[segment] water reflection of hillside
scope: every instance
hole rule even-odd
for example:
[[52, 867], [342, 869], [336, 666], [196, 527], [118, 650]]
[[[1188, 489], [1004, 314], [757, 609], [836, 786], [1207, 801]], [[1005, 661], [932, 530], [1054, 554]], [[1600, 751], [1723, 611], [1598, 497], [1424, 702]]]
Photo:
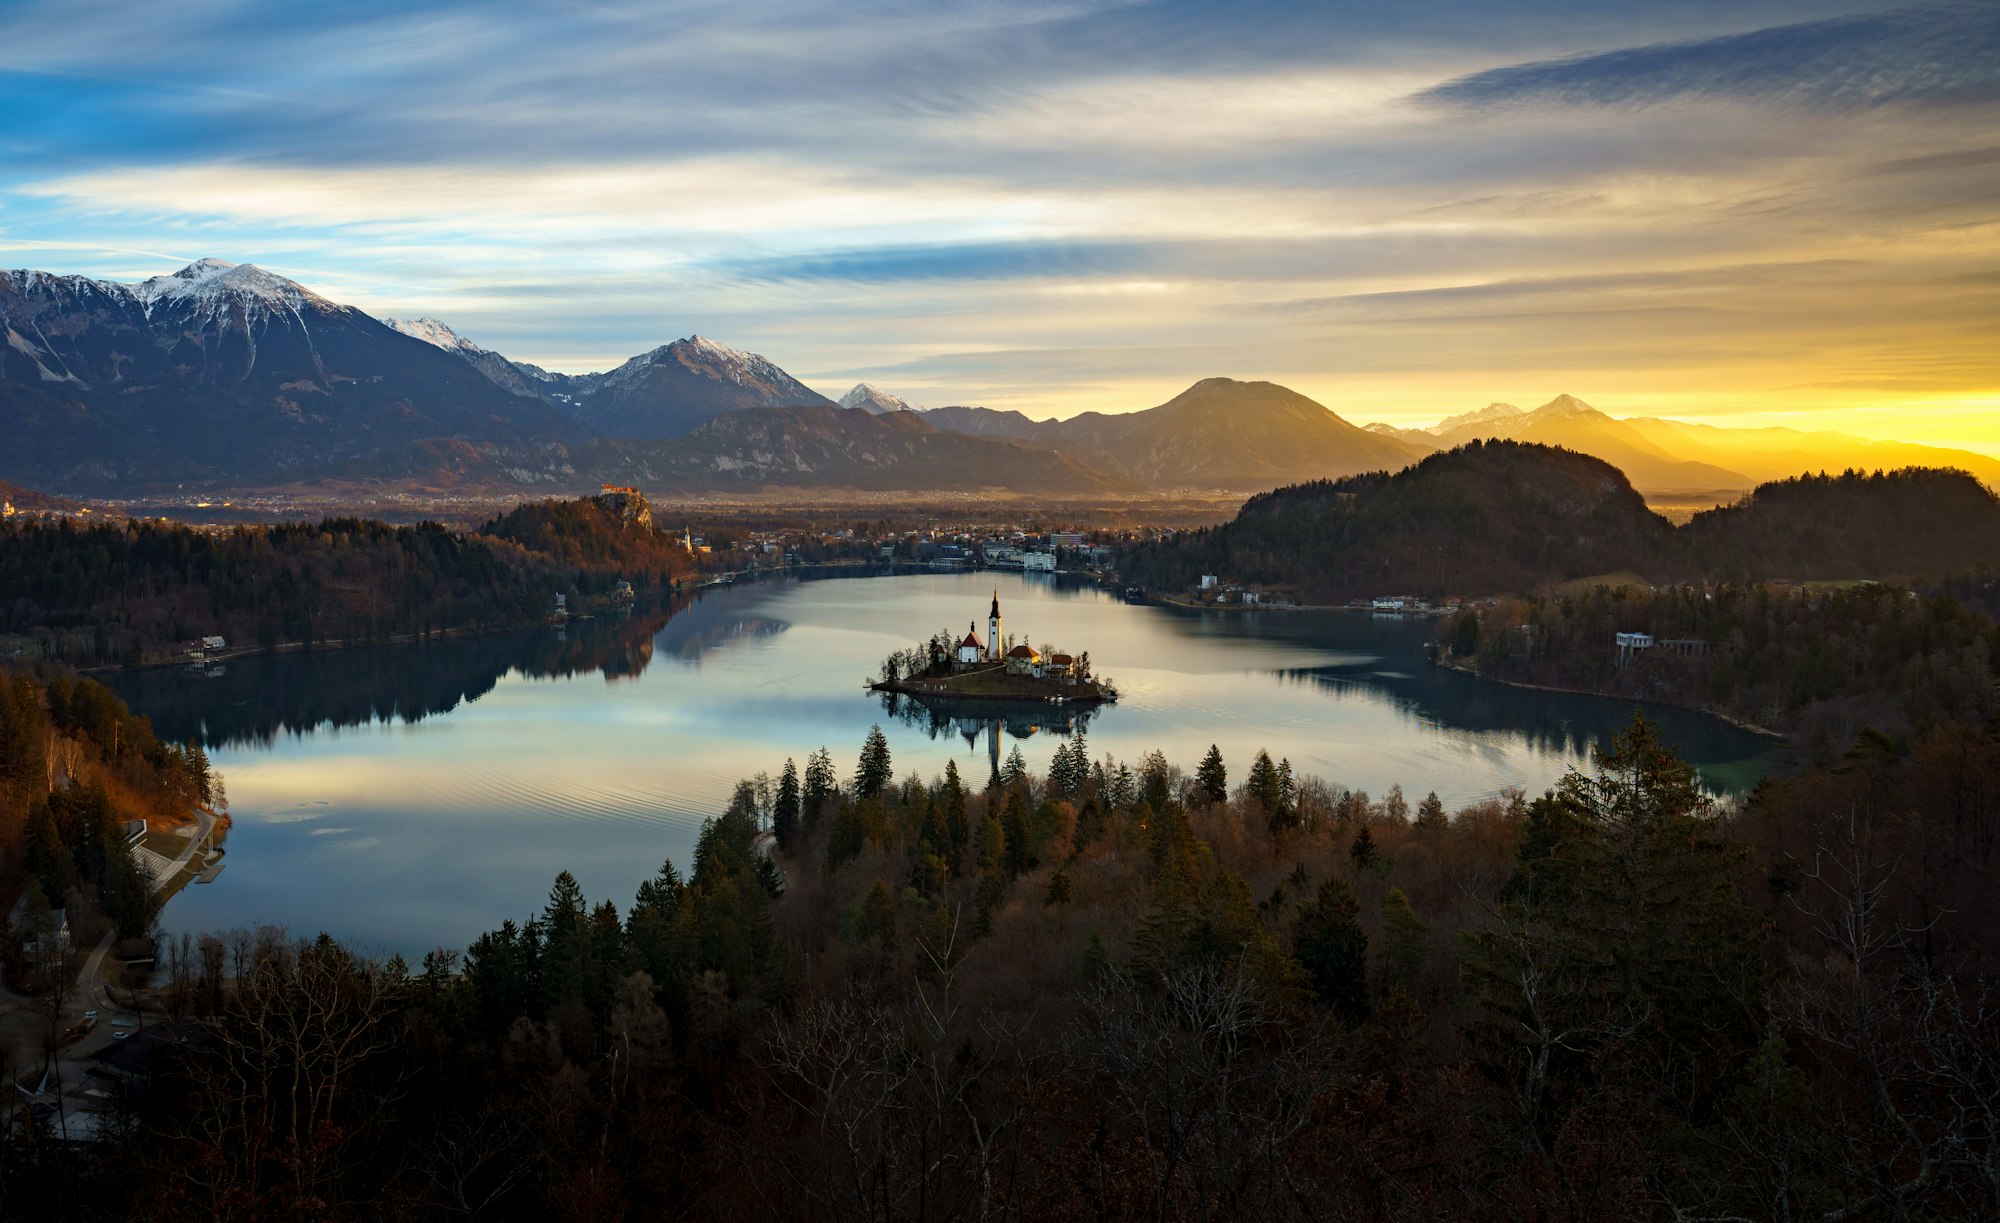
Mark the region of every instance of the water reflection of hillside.
[[667, 608], [584, 619], [560, 628], [542, 628], [349, 651], [286, 654], [231, 662], [216, 675], [194, 676], [174, 668], [121, 675], [114, 684], [127, 702], [149, 714], [159, 735], [175, 741], [193, 739], [212, 746], [268, 742], [283, 732], [301, 733], [322, 725], [349, 726], [380, 722], [413, 722], [450, 711], [493, 690], [501, 678], [513, 670], [533, 678], [560, 678], [598, 672], [611, 682], [641, 675], [654, 657], [654, 638], [670, 622]]
[[[1614, 698], [1509, 687], [1433, 666], [1420, 656], [1405, 661], [1409, 671], [1384, 670], [1380, 662], [1364, 666], [1307, 668], [1278, 672], [1280, 679], [1337, 692], [1366, 692], [1375, 700], [1385, 699], [1409, 717], [1445, 729], [1476, 734], [1505, 734], [1517, 737], [1538, 751], [1588, 757], [1594, 747], [1608, 747], [1611, 735], [1628, 724], [1636, 704]], [[1645, 711], [1671, 746], [1700, 768], [1765, 759], [1774, 751], [1773, 742], [1694, 711], [1654, 706]]]

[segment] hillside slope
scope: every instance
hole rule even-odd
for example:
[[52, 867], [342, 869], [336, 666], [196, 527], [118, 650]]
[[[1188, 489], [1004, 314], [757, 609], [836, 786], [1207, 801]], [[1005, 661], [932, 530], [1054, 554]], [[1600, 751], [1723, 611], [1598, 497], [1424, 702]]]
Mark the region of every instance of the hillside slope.
[[1914, 468], [1883, 473], [1804, 476], [1762, 485], [1736, 504], [1697, 514], [1678, 532], [1689, 556], [1702, 573], [1724, 579], [1881, 580], [1938, 577], [1977, 568], [2000, 568], [2000, 498], [1967, 472]]
[[1152, 589], [1173, 590], [1192, 586], [1203, 573], [1271, 587], [1293, 587], [1311, 601], [1340, 601], [1378, 593], [1475, 594], [1517, 590], [1638, 565], [1654, 566], [1673, 551], [1673, 527], [1649, 509], [1624, 475], [1602, 460], [1538, 444], [1481, 441], [1430, 456], [1393, 475], [1380, 473], [1288, 487], [1252, 498], [1233, 522], [1135, 550], [1124, 565], [1127, 578]]

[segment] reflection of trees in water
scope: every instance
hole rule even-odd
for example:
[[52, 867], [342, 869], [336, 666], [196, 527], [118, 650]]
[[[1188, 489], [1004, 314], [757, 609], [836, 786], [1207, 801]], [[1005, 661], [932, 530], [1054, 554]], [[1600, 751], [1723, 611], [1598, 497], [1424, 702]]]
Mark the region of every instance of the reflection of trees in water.
[[[1364, 692], [1410, 716], [1450, 730], [1514, 735], [1539, 752], [1588, 756], [1595, 747], [1609, 747], [1611, 736], [1629, 723], [1637, 703], [1614, 698], [1516, 688], [1437, 668], [1420, 658], [1409, 660], [1410, 673], [1384, 674], [1379, 660], [1364, 667], [1323, 667], [1278, 671], [1280, 680], [1340, 692]], [[1650, 706], [1645, 712], [1674, 750], [1699, 766], [1728, 764], [1765, 757], [1773, 750], [1771, 742], [1696, 711]]]
[[132, 707], [151, 716], [157, 733], [172, 741], [194, 739], [210, 747], [269, 742], [281, 732], [301, 733], [329, 723], [337, 727], [396, 721], [413, 722], [448, 711], [489, 693], [506, 673], [516, 670], [531, 678], [557, 678], [600, 672], [610, 681], [641, 675], [653, 657], [653, 638], [669, 621], [669, 608], [601, 615], [562, 626], [346, 651], [288, 654], [234, 661], [220, 675], [201, 679], [171, 668], [121, 675], [113, 684]]
[[937, 740], [955, 734], [971, 743], [994, 727], [1004, 730], [1011, 738], [1026, 739], [1038, 733], [1069, 735], [1087, 729], [1088, 720], [1101, 710], [1097, 707], [1059, 706], [1037, 701], [961, 700], [933, 697], [920, 698], [900, 693], [880, 693], [885, 712], [892, 718]]
[[696, 608], [677, 618], [666, 631], [659, 634], [656, 644], [669, 655], [685, 661], [698, 661], [706, 654], [782, 634], [790, 628], [789, 622], [766, 617], [721, 611], [718, 617], [704, 617], [702, 609]]

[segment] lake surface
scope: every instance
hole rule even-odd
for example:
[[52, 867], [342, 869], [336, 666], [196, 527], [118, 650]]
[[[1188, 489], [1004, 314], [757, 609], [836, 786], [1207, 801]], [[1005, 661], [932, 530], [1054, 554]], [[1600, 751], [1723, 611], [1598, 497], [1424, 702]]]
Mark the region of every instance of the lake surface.
[[[775, 580], [712, 590], [663, 608], [595, 618], [568, 626], [415, 645], [232, 661], [218, 676], [163, 669], [120, 677], [119, 692], [167, 738], [202, 741], [224, 777], [235, 823], [219, 879], [181, 892], [162, 918], [169, 931], [277, 924], [413, 957], [539, 910], [557, 871], [571, 869], [591, 899], [626, 904], [667, 856], [685, 871], [700, 822], [724, 806], [736, 781], [826, 746], [849, 773], [871, 723], [884, 725], [898, 774], [938, 775], [952, 759], [971, 785], [1016, 746], [1040, 773], [1066, 733], [1085, 732], [1092, 755], [1132, 761], [1156, 747], [1189, 772], [1214, 742], [1238, 782], [1260, 746], [1304, 773], [1378, 796], [1400, 782], [1411, 803], [1434, 788], [1452, 809], [1514, 785], [1539, 794], [1631, 718], [1630, 702], [1503, 688], [1430, 666], [1423, 649], [1433, 622], [1341, 612], [1202, 613], [1132, 604], [1065, 579], [983, 574]], [[980, 637], [996, 586], [1007, 632], [1091, 658], [1096, 673], [1116, 681], [1120, 702], [1082, 715], [1048, 706], [928, 708], [863, 689], [886, 653], [977, 620]], [[1770, 742], [1698, 714], [1661, 708], [1648, 712], [1718, 794], [1745, 790], [1775, 762]]]

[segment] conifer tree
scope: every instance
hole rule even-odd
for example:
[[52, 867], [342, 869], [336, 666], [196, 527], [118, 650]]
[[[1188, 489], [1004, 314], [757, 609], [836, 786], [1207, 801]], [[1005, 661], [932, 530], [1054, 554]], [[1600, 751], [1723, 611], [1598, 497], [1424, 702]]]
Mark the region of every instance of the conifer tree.
[[794, 761], [788, 757], [781, 775], [773, 808], [773, 831], [780, 848], [791, 850], [799, 832], [801, 813], [801, 795], [799, 774]]
[[1367, 1018], [1367, 938], [1358, 921], [1359, 905], [1351, 886], [1336, 876], [1323, 881], [1314, 899], [1301, 908], [1294, 929], [1294, 954], [1316, 996], [1349, 1024], [1360, 1023]]
[[1446, 826], [1447, 820], [1442, 802], [1436, 791], [1431, 791], [1419, 803], [1414, 824], [1415, 829], [1429, 833], [1442, 830]]
[[937, 806], [941, 808], [946, 832], [947, 858], [955, 874], [962, 874], [967, 864], [970, 845], [970, 829], [966, 794], [955, 761], [948, 761]]
[[854, 790], [857, 801], [878, 797], [888, 785], [892, 776], [890, 750], [880, 725], [876, 724], [871, 729], [866, 739], [858, 762]]
[[1245, 787], [1250, 797], [1258, 803], [1272, 830], [1276, 831], [1290, 825], [1286, 810], [1281, 777], [1268, 752], [1260, 749], [1254, 759], [1246, 779]]
[[1378, 860], [1378, 851], [1369, 826], [1364, 821], [1350, 845], [1350, 855], [1357, 873], [1367, 871]]
[[1218, 746], [1213, 743], [1197, 769], [1196, 780], [1209, 803], [1221, 803], [1227, 800], [1227, 771]]
[[829, 751], [823, 746], [809, 757], [805, 773], [805, 781], [802, 799], [802, 818], [807, 827], [813, 826], [823, 814], [823, 809], [836, 793], [838, 783]]

